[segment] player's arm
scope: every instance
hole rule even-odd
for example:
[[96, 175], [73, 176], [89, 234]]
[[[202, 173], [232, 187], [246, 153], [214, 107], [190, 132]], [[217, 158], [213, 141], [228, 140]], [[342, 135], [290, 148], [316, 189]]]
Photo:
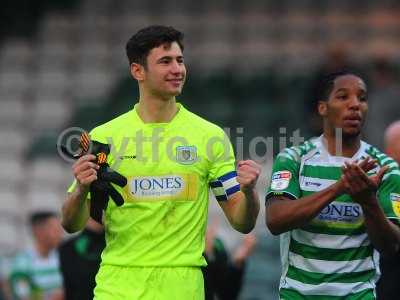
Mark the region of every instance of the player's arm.
[[283, 150], [277, 157], [274, 163], [272, 173], [270, 185], [266, 197], [266, 208], [265, 221], [268, 228], [272, 234], [277, 235], [303, 226], [313, 219], [322, 209], [336, 198], [342, 191], [341, 183], [336, 183], [316, 193], [303, 197], [301, 192], [299, 179], [300, 169], [300, 157], [295, 148], [289, 148]]
[[238, 231], [244, 233], [249, 233], [254, 228], [260, 207], [259, 204], [259, 198], [255, 188], [256, 183], [261, 171], [260, 167], [256, 162], [249, 160], [238, 162], [237, 181], [240, 185], [240, 191], [237, 192], [231, 195], [227, 201], [219, 201], [219, 203], [231, 225]]
[[377, 250], [383, 254], [388, 255], [394, 255], [399, 252], [400, 246], [400, 230], [398, 226], [394, 224], [386, 218], [386, 217], [376, 198], [369, 199], [368, 204], [361, 205], [364, 213], [365, 223], [368, 235], [372, 243]]
[[290, 198], [287, 196], [273, 196], [267, 199], [266, 206], [266, 215], [265, 213], [266, 223], [268, 228], [272, 234], [277, 235], [303, 226], [313, 219], [322, 209], [337, 197], [343, 193], [343, 187], [339, 181], [323, 190], [310, 195], [295, 200]]
[[72, 167], [73, 172], [76, 182], [74, 189], [68, 194], [62, 208], [62, 225], [67, 232], [72, 233], [83, 229], [89, 217], [90, 211], [90, 202], [87, 198], [90, 184], [97, 179], [97, 175], [98, 165], [93, 162], [96, 158], [94, 155], [84, 155], [76, 161]]
[[[394, 255], [400, 250], [400, 229], [387, 218], [379, 202], [377, 195], [377, 191], [382, 181], [384, 174], [388, 168], [386, 167], [381, 168], [377, 175], [369, 177], [357, 164], [347, 164], [343, 169], [343, 174], [342, 178], [346, 188], [353, 200], [361, 205], [363, 211], [366, 230], [373, 245], [380, 253], [387, 255]], [[400, 181], [396, 175], [387, 180], [389, 181], [382, 184], [386, 185], [382, 188], [389, 190], [385, 193], [381, 193], [379, 197], [384, 197], [391, 192], [396, 192], [400, 191]], [[390, 181], [394, 181], [392, 184]]]
[[245, 235], [240, 246], [235, 252], [233, 256], [233, 261], [236, 266], [237, 267], [241, 268], [246, 259], [250, 256], [254, 249], [256, 244], [256, 237], [254, 233], [250, 233], [250, 234]]
[[[299, 178], [300, 166], [299, 161], [293, 156], [288, 156], [284, 153], [278, 156], [274, 164], [270, 188], [266, 198], [266, 225], [272, 234], [277, 235], [304, 226], [310, 221], [327, 205], [346, 192], [346, 190], [342, 179], [328, 187], [320, 191], [307, 196], [301, 197]], [[376, 162], [368, 158], [360, 162], [360, 167], [366, 171], [370, 170], [374, 167]]]

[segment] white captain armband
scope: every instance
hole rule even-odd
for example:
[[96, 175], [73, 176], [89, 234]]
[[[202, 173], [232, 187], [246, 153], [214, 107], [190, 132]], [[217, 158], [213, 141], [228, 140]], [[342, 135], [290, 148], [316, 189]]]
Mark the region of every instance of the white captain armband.
[[219, 201], [225, 201], [229, 199], [229, 197], [240, 190], [240, 185], [237, 180], [237, 175], [236, 171], [232, 171], [218, 178], [217, 180], [210, 182], [210, 186], [218, 202]]

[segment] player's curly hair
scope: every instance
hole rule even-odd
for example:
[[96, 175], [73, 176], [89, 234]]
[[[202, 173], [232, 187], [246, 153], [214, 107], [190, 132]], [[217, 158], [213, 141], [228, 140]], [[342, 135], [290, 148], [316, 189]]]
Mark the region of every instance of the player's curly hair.
[[332, 92], [334, 85], [335, 80], [339, 77], [349, 75], [353, 75], [359, 78], [365, 82], [365, 80], [362, 75], [361, 76], [359, 72], [351, 70], [348, 70], [344, 69], [346, 70], [341, 70], [336, 72], [330, 73], [320, 78], [316, 93], [317, 97], [316, 101], [327, 101], [331, 92]]
[[135, 63], [141, 64], [142, 66], [147, 67], [147, 57], [150, 51], [154, 48], [158, 47], [163, 44], [170, 44], [176, 41], [180, 47], [182, 51], [184, 50], [183, 41], [184, 34], [170, 26], [152, 25], [153, 26], [146, 27], [140, 30], [130, 38], [126, 45], [126, 53], [130, 64]]

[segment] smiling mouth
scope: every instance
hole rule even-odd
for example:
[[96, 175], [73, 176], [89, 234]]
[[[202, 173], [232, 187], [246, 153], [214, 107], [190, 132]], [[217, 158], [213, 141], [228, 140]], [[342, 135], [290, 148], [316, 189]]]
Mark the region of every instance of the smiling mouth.
[[166, 80], [169, 82], [179, 82], [179, 83], [183, 81], [183, 77], [182, 79], [172, 79]]
[[183, 82], [183, 79], [174, 79], [170, 80], [167, 80], [167, 82], [168, 82], [175, 88], [180, 88], [178, 87], [182, 86]]

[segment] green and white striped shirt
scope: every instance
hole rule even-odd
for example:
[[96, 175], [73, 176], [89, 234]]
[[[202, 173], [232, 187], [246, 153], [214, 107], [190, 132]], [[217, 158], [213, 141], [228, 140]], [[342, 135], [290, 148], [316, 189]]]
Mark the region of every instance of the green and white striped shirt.
[[10, 282], [13, 295], [15, 299], [21, 299], [25, 298], [34, 299], [48, 299], [48, 298], [54, 290], [62, 288], [62, 277], [59, 268], [59, 258], [58, 253], [54, 250], [49, 253], [48, 257], [43, 257], [33, 248], [31, 248], [23, 252], [22, 252], [15, 257], [10, 274]]
[[[352, 201], [349, 195], [342, 195], [329, 204], [310, 222], [304, 227], [292, 230], [281, 235], [281, 248], [282, 274], [280, 284], [280, 296], [282, 300], [313, 299], [311, 300], [356, 299], [375, 299], [375, 284], [379, 277], [379, 254], [373, 247], [366, 232], [362, 210], [360, 205]], [[351, 158], [332, 156], [328, 153], [322, 142], [322, 136], [308, 141], [297, 147], [287, 148], [280, 153], [274, 163], [270, 187], [265, 198], [282, 195], [294, 200], [315, 193], [328, 187], [341, 178], [341, 168], [346, 160], [351, 161], [364, 158], [368, 156], [378, 161], [378, 167], [367, 174], [372, 175], [385, 165], [389, 166], [377, 193], [380, 205], [388, 218], [398, 221], [400, 217], [400, 171], [397, 163], [374, 147], [364, 142], [356, 154]]]

